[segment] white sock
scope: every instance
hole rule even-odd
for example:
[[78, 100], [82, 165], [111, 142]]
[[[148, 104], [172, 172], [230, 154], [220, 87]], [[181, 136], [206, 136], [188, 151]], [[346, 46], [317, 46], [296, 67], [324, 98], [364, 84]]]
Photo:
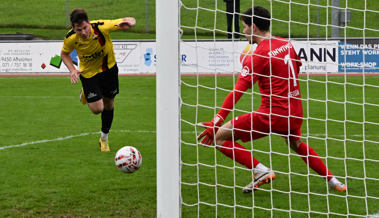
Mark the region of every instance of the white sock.
[[270, 169], [266, 167], [266, 166], [261, 163], [260, 163], [254, 168], [257, 169], [259, 171], [267, 171]]
[[104, 141], [108, 140], [108, 133], [105, 133], [101, 132], [101, 139]]
[[337, 179], [334, 177], [328, 181], [329, 185], [333, 187], [336, 183], [341, 183], [337, 180], [339, 179]]

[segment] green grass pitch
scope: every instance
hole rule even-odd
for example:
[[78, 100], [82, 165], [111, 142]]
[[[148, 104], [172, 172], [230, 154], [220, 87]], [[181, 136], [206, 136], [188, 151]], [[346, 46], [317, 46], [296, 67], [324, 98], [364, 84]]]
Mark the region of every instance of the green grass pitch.
[[[40, 38], [62, 40], [67, 32], [66, 26], [67, 22], [66, 11], [67, 2], [69, 12], [75, 8], [85, 8], [88, 12], [90, 19], [111, 19], [129, 16], [137, 18], [137, 25], [125, 33], [121, 32], [112, 33], [112, 39], [155, 39], [156, 26], [156, 1], [152, 0], [137, 1], [131, 0], [80, 0], [34, 0], [32, 5], [29, 0], [0, 0], [0, 7], [3, 11], [0, 15], [0, 33], [31, 33]], [[283, 0], [279, 1], [265, 0], [255, 0], [253, 1], [240, 1], [240, 12], [242, 13], [250, 7], [259, 5], [267, 8], [271, 13], [273, 18], [271, 34], [278, 36], [296, 38], [300, 37], [304, 38], [311, 37], [329, 38], [331, 34], [331, 0]], [[225, 32], [227, 28], [225, 11], [227, 6], [223, 0], [203, 0], [199, 1], [189, 0], [182, 0], [181, 14], [180, 22], [182, 26], [183, 38], [189, 39], [210, 38], [216, 37], [225, 39], [227, 36]], [[341, 11], [346, 9], [351, 12], [351, 22], [341, 30], [341, 37], [377, 37], [379, 27], [378, 18], [379, 5], [376, 0], [340, 0]], [[240, 30], [242, 33], [242, 23], [240, 23]]]
[[[110, 135], [111, 153], [101, 153], [97, 143], [99, 137], [100, 117], [91, 114], [87, 106], [81, 105], [79, 101], [80, 84], [71, 85], [68, 77], [0, 77], [0, 193], [0, 217], [156, 217], [156, 190], [155, 77], [120, 77], [120, 94], [116, 97], [114, 121]], [[324, 180], [308, 169], [301, 159], [291, 152], [279, 136], [267, 137], [254, 142], [253, 151], [258, 160], [276, 170], [277, 178], [273, 183], [252, 194], [242, 194], [241, 188], [251, 181], [251, 173], [213, 149], [196, 145], [196, 135], [203, 130], [195, 127], [194, 123], [211, 120], [215, 106], [219, 107], [228, 92], [233, 86], [235, 78], [227, 76], [205, 77], [194, 77], [184, 76], [182, 80], [181, 158], [182, 162], [182, 217], [233, 217], [233, 212], [238, 217], [288, 216], [301, 217], [326, 217], [325, 213], [365, 215], [379, 212], [377, 181], [379, 174], [377, 170], [379, 127], [371, 123], [379, 123], [377, 115], [379, 77], [300, 77], [304, 102], [304, 113], [303, 134], [304, 138], [326, 161], [331, 171], [343, 181], [347, 174], [348, 194], [343, 194], [329, 190]], [[144, 157], [141, 168], [133, 174], [122, 174], [114, 165], [114, 154], [120, 148], [127, 145], [136, 146]], [[235, 116], [259, 106], [259, 95], [246, 93], [237, 105]], [[251, 143], [244, 143], [245, 147], [251, 148]]]

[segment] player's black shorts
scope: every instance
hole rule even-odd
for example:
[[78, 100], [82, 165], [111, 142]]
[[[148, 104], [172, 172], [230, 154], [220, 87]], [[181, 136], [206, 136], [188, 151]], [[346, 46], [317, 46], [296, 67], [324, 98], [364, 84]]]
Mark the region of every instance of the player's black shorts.
[[119, 92], [118, 69], [117, 64], [116, 64], [111, 68], [103, 72], [99, 73], [94, 76], [90, 78], [85, 78], [81, 75], [80, 78], [84, 92], [85, 95], [88, 103], [95, 102], [103, 98], [104, 97], [110, 98], [114, 98]]

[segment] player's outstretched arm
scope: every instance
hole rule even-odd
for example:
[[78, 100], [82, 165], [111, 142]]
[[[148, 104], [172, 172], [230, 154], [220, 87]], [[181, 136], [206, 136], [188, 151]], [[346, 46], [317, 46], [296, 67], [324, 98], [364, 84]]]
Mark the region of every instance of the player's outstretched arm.
[[244, 93], [244, 92], [250, 88], [250, 86], [248, 82], [242, 79], [238, 79], [236, 84], [235, 85], [233, 90], [228, 94], [223, 103], [220, 110], [219, 110], [218, 114], [224, 121], [232, 109], [233, 110], [235, 104], [237, 103]]
[[115, 25], [116, 26], [120, 29], [118, 30], [123, 30], [123, 31], [127, 30], [136, 25], [136, 19], [133, 17], [125, 17], [127, 18], [123, 18], [121, 22]]
[[239, 79], [236, 84], [234, 88], [228, 95], [225, 99], [220, 110], [219, 111], [216, 115], [211, 122], [205, 122], [198, 124], [202, 127], [205, 127], [205, 130], [198, 136], [198, 140], [201, 140], [201, 144], [208, 146], [212, 145], [214, 140], [214, 136], [230, 112], [234, 107], [234, 106], [242, 96], [244, 91], [246, 91], [249, 87], [248, 83], [244, 80]]
[[70, 54], [62, 51], [61, 53], [61, 57], [64, 63], [70, 72], [71, 82], [72, 83], [77, 83], [78, 81], [79, 76], [82, 71], [76, 69], [74, 65], [71, 57]]

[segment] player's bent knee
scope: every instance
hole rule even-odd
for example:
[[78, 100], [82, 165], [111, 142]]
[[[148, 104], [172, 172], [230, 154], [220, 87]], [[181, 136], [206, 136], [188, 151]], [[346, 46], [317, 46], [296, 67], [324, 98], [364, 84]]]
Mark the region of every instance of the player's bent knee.
[[103, 104], [101, 103], [103, 102], [101, 102], [97, 101], [99, 102], [89, 103], [88, 105], [93, 114], [95, 114], [95, 115], [103, 112], [104, 108]]
[[98, 115], [96, 114], [100, 114], [103, 110], [91, 110], [93, 114]]
[[290, 146], [292, 150], [296, 151], [302, 142], [300, 139], [299, 140], [293, 141], [289, 141], [289, 146]]
[[229, 120], [229, 122], [223, 125], [218, 131], [215, 136], [215, 139], [214, 144], [215, 144], [217, 149], [220, 149], [226, 141], [235, 139], [237, 137], [234, 137], [233, 128], [232, 124], [231, 124]]
[[216, 149], [220, 150], [221, 146], [222, 147], [226, 140], [221, 139], [217, 139], [217, 136], [214, 143], [216, 147]]
[[91, 112], [96, 115], [99, 114], [104, 110], [100, 108], [90, 108]]

